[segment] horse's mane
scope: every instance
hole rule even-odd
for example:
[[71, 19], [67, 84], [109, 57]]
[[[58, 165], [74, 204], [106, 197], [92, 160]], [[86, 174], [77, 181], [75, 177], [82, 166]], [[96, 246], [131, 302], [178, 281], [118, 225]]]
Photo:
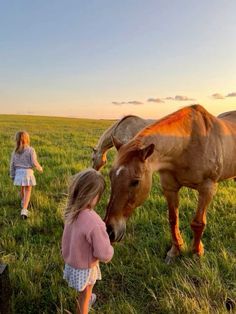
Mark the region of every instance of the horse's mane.
[[122, 146], [119, 152], [117, 161], [120, 163], [125, 163], [137, 155], [137, 150], [138, 150], [144, 147], [144, 138], [146, 142], [147, 137], [153, 137], [164, 129], [167, 135], [169, 129], [172, 133], [178, 125], [179, 130], [184, 132], [186, 127], [186, 122], [199, 123], [199, 115], [201, 118], [201, 124], [203, 127], [202, 133], [207, 134], [212, 127], [213, 121], [216, 118], [208, 112], [205, 108], [198, 104], [194, 105], [188, 106], [181, 109], [164, 117], [150, 125], [141, 130], [132, 140]]
[[96, 144], [96, 149], [101, 149], [103, 147], [109, 148], [113, 146], [111, 139], [111, 135], [114, 131], [116, 128], [119, 121], [115, 121], [109, 128], [105, 130], [99, 139], [97, 145]]

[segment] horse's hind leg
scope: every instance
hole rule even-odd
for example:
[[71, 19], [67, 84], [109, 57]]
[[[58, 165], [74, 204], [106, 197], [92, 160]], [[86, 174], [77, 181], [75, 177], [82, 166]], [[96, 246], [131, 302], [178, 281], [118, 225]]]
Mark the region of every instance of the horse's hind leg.
[[167, 252], [166, 262], [169, 263], [177, 256], [180, 254], [181, 247], [184, 243], [182, 237], [180, 233], [179, 226], [178, 207], [179, 203], [178, 196], [178, 192], [164, 190], [164, 194], [166, 198], [168, 204], [169, 212], [169, 220], [172, 238], [172, 245], [171, 249]]
[[204, 229], [206, 225], [206, 213], [207, 207], [211, 201], [213, 196], [215, 193], [216, 189], [216, 185], [213, 181], [209, 180], [208, 180], [203, 183], [198, 190], [199, 191], [198, 206], [197, 211], [191, 224], [191, 227], [194, 233], [193, 248], [192, 247], [193, 252], [200, 256], [204, 254], [204, 248], [201, 239]]

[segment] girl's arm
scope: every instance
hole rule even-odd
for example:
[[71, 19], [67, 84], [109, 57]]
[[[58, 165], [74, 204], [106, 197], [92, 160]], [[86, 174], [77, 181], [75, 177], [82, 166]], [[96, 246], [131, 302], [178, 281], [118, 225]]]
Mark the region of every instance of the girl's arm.
[[110, 240], [106, 231], [105, 226], [103, 226], [99, 225], [94, 228], [91, 233], [91, 240], [93, 248], [93, 256], [100, 260], [102, 262], [108, 262], [112, 259], [114, 252], [114, 250], [110, 242]]
[[37, 159], [37, 155], [34, 149], [32, 147], [31, 154], [31, 158], [33, 166], [40, 172], [43, 172], [43, 168], [42, 167], [39, 163]]
[[15, 175], [15, 174], [14, 159], [13, 161], [14, 157], [14, 153], [12, 153], [10, 163], [10, 175], [11, 179], [14, 179]]

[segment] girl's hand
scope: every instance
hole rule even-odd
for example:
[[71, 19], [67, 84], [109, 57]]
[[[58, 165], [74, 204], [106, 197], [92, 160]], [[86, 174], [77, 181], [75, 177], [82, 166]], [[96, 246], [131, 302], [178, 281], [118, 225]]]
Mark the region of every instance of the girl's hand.
[[43, 173], [43, 168], [41, 167], [37, 170], [41, 173]]

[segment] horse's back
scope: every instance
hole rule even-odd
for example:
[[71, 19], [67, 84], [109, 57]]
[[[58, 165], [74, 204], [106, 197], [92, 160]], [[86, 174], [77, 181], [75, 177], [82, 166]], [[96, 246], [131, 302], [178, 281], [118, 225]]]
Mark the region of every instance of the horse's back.
[[155, 121], [156, 120], [147, 120], [137, 116], [126, 116], [119, 122], [114, 130], [113, 135], [115, 137], [124, 143], [128, 142], [131, 139], [141, 130], [147, 126]]
[[236, 110], [232, 111], [230, 111], [222, 113], [216, 117], [220, 118], [218, 119], [228, 120], [226, 121], [231, 121], [232, 123], [236, 123]]

